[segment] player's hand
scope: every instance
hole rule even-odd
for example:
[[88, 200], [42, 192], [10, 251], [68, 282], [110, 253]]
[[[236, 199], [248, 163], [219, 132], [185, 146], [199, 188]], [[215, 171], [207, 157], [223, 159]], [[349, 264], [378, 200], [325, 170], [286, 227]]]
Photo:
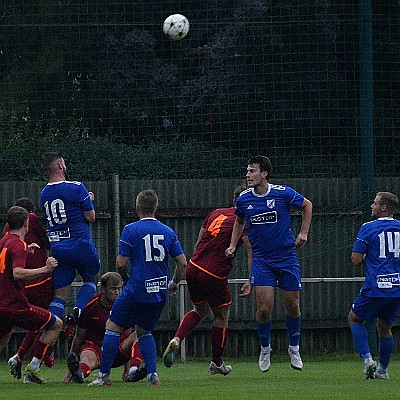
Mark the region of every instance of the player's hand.
[[250, 282], [245, 282], [247, 283], [244, 283], [241, 289], [240, 297], [244, 298], [248, 298], [251, 295], [252, 291], [252, 285], [251, 287]]
[[40, 246], [36, 243], [32, 243], [28, 245], [28, 249], [31, 255], [32, 254], [33, 254], [35, 249], [40, 249]]
[[63, 383], [67, 383], [72, 381], [72, 375], [69, 370], [68, 370], [66, 374], [64, 376], [62, 380]]
[[46, 261], [46, 267], [48, 268], [49, 272], [52, 272], [58, 265], [58, 261], [53, 257], [48, 257]]
[[296, 239], [295, 243], [295, 247], [299, 249], [303, 248], [307, 242], [307, 235], [302, 235], [304, 234], [299, 233]]
[[225, 253], [226, 257], [231, 258], [231, 259], [234, 258], [235, 254], [235, 249], [236, 251], [235, 247], [231, 246], [229, 247], [225, 250]]
[[88, 194], [89, 192], [89, 196], [92, 202], [94, 201], [95, 197], [93, 192], [89, 191]]
[[172, 297], [176, 296], [178, 285], [175, 283], [170, 283], [173, 281], [169, 282], [168, 287], [168, 293], [170, 297]]

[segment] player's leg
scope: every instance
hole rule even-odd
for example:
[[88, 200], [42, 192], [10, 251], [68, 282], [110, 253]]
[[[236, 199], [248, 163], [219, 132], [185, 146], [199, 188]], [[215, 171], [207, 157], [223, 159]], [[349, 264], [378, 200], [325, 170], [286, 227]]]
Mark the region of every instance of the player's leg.
[[378, 322], [377, 324], [379, 340], [379, 364], [374, 374], [374, 378], [379, 379], [389, 379], [388, 371], [387, 371], [394, 348], [394, 340], [391, 327], [398, 314], [400, 305], [400, 299], [386, 299], [384, 304], [381, 305], [378, 315]]
[[82, 278], [83, 284], [79, 289], [77, 293], [74, 310], [74, 317], [76, 321], [81, 312], [92, 298], [96, 291], [97, 287], [97, 283], [99, 279], [100, 263], [99, 257], [97, 251], [93, 242], [91, 242], [84, 248], [79, 248], [79, 253], [75, 253], [75, 263], [76, 269]]
[[195, 307], [194, 309], [185, 314], [173, 338], [169, 343], [163, 354], [164, 365], [168, 368], [172, 366], [181, 343], [198, 325], [203, 318], [208, 315], [210, 308], [206, 300], [205, 292], [207, 292], [207, 284], [203, 285], [201, 279], [202, 275], [207, 275], [189, 263], [186, 273], [186, 279], [190, 298]]
[[297, 370], [302, 370], [303, 364], [299, 351], [299, 346], [301, 327], [300, 298], [300, 292], [297, 290], [288, 291], [286, 290], [282, 290], [282, 296], [284, 305], [286, 312], [286, 324], [288, 335], [288, 353], [290, 357], [292, 369], [293, 368]]
[[93, 344], [86, 347], [83, 345], [81, 353], [79, 357], [74, 353], [70, 353], [67, 359], [67, 364], [69, 372], [64, 378], [64, 381], [69, 381], [71, 380], [75, 383], [83, 383], [84, 379], [88, 377], [93, 370], [99, 369], [100, 365], [101, 349], [95, 345]]
[[149, 303], [143, 304], [137, 303], [135, 313], [136, 315], [135, 320], [137, 321], [136, 326], [136, 330], [141, 353], [142, 353], [143, 359], [147, 369], [148, 384], [156, 386], [161, 385], [157, 373], [157, 355], [156, 346], [152, 332], [155, 328], [165, 305], [164, 301], [159, 303]]
[[230, 303], [229, 301], [229, 305], [225, 305], [217, 308], [213, 308], [212, 311], [214, 315], [214, 321], [211, 334], [212, 360], [210, 364], [209, 371], [212, 374], [220, 374], [227, 375], [232, 371], [232, 367], [228, 365], [223, 362], [223, 353], [226, 342], [227, 331], [229, 314]]
[[120, 348], [120, 357], [123, 354], [129, 354], [129, 361], [125, 365], [124, 376], [123, 380], [127, 382], [136, 382], [143, 379], [147, 377], [147, 371], [146, 367], [143, 363], [143, 357], [141, 353], [139, 344], [137, 338], [136, 332], [133, 332], [121, 343]]
[[354, 344], [358, 352], [364, 361], [364, 374], [367, 379], [373, 379], [376, 368], [376, 362], [373, 360], [368, 342], [368, 333], [363, 323], [367, 320], [372, 323], [376, 317], [377, 311], [377, 304], [374, 299], [370, 299], [360, 294], [359, 294], [355, 300], [348, 315], [348, 320], [351, 331]]
[[48, 351], [51, 352], [54, 345], [57, 340], [63, 325], [62, 321], [57, 316], [53, 315], [47, 310], [35, 306], [31, 306], [24, 316], [24, 321], [18, 324], [19, 326], [33, 330], [45, 329], [34, 350], [33, 356], [24, 373], [24, 383], [28, 383], [33, 382], [39, 384], [45, 383], [45, 379], [42, 378], [40, 371], [40, 366]]
[[274, 305], [274, 286], [255, 286], [256, 301], [257, 305], [256, 316], [256, 322], [260, 346], [259, 367], [262, 372], [267, 372], [270, 368], [270, 354], [272, 350], [270, 344], [270, 339], [272, 323], [271, 318]]

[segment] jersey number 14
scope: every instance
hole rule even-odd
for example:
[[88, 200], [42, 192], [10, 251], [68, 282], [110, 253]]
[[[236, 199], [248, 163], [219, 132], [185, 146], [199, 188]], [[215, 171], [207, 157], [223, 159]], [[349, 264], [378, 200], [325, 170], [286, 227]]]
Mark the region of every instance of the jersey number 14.
[[386, 248], [387, 248], [389, 252], [394, 254], [392, 255], [396, 258], [400, 257], [400, 232], [382, 232], [378, 235], [380, 244], [380, 249], [379, 258], [386, 258]]

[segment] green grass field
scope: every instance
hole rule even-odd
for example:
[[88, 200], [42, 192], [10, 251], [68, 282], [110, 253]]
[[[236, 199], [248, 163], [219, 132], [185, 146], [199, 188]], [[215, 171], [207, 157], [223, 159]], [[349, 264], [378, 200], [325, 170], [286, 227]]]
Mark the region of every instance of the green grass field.
[[303, 371], [295, 371], [290, 368], [288, 360], [281, 358], [272, 361], [271, 371], [262, 374], [258, 369], [257, 360], [225, 360], [233, 366], [233, 371], [229, 376], [211, 375], [207, 372], [209, 362], [190, 361], [186, 363], [177, 361], [171, 369], [165, 368], [160, 359], [158, 363], [158, 373], [162, 384], [158, 387], [149, 387], [146, 381], [135, 383], [122, 383], [120, 369], [114, 369], [111, 376], [114, 384], [110, 387], [89, 387], [85, 384], [81, 385], [60, 383], [66, 368], [65, 360], [57, 360], [56, 365], [50, 369], [43, 367], [44, 375], [50, 380], [46, 385], [24, 384], [13, 379], [9, 373], [6, 360], [1, 360], [0, 399], [42, 400], [59, 398], [66, 399], [144, 399], [195, 399], [243, 399], [248, 400], [265, 398], [274, 399], [394, 399], [400, 398], [400, 362], [395, 354], [390, 366], [390, 380], [364, 380], [362, 370], [362, 360], [354, 356], [346, 356], [304, 358], [305, 365]]

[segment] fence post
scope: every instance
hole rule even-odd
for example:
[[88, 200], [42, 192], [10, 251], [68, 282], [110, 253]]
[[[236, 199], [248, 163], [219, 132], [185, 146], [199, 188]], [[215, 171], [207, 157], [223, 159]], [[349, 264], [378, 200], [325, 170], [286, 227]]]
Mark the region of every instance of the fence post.
[[[112, 205], [111, 209], [113, 210], [113, 224], [114, 230], [113, 234], [114, 260], [115, 260], [118, 253], [119, 242], [120, 236], [120, 226], [121, 222], [120, 213], [120, 191], [119, 174], [113, 174], [111, 178], [112, 194]], [[116, 263], [114, 262], [113, 266]]]

